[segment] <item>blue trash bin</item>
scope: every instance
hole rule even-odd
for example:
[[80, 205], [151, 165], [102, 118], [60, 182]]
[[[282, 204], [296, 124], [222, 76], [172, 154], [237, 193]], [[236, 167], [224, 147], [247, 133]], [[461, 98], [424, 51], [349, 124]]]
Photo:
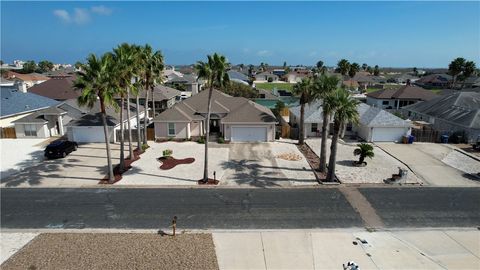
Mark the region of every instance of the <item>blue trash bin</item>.
[[415, 137], [411, 135], [408, 137], [408, 144], [412, 144], [414, 141]]
[[441, 143], [445, 143], [444, 144], [448, 143], [449, 137], [448, 135], [442, 135], [441, 138]]

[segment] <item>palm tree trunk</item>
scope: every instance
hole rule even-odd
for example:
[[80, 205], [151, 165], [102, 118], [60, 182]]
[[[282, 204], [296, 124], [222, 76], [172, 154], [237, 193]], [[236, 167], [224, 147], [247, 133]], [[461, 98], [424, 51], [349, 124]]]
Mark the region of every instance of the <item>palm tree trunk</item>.
[[206, 126], [205, 145], [205, 149], [204, 168], [204, 173], [203, 180], [205, 184], [208, 180], [208, 145], [209, 141], [210, 123], [210, 119], [211, 101], [213, 89], [212, 85], [209, 90], [208, 101], [207, 115], [206, 122]]
[[337, 150], [337, 146], [338, 140], [340, 133], [340, 129], [343, 123], [339, 123], [335, 122], [334, 129], [331, 146], [331, 150], [330, 157], [328, 165], [327, 182], [333, 182], [335, 177], [335, 170]]
[[327, 142], [328, 134], [329, 118], [328, 114], [323, 111], [323, 115], [322, 132], [321, 146], [320, 153], [320, 162], [319, 169], [322, 173], [326, 172], [326, 156]]
[[149, 90], [146, 86], [145, 93], [145, 106], [144, 123], [144, 133], [143, 144], [146, 145], [148, 144], [147, 139], [147, 131], [148, 123], [147, 125], [148, 117], [148, 112], [149, 104], [148, 106], [149, 98]]
[[133, 154], [132, 137], [131, 127], [130, 118], [130, 91], [128, 87], [127, 90], [127, 106], [126, 110], [127, 114], [127, 121], [128, 135], [129, 149], [129, 153], [130, 159], [132, 159], [134, 158]]
[[114, 181], [114, 176], [112, 163], [111, 156], [110, 141], [109, 139], [110, 137], [107, 125], [106, 114], [105, 105], [102, 99], [100, 99], [101, 111], [102, 123], [104, 128], [104, 132], [106, 147], [107, 153], [108, 173], [108, 179], [109, 183], [113, 183]]
[[153, 114], [152, 118], [155, 118], [156, 114], [156, 109], [154, 95], [154, 91], [152, 87], [152, 102]]
[[121, 98], [120, 111], [120, 156], [120, 162], [119, 166], [120, 168], [120, 172], [123, 172], [125, 168], [124, 146], [124, 118], [123, 113], [125, 105], [125, 101], [123, 96], [123, 94]]
[[300, 120], [299, 137], [299, 145], [303, 145], [304, 143], [305, 134], [304, 119], [304, 113], [305, 105], [306, 104], [302, 103], [300, 109]]
[[137, 92], [136, 99], [136, 112], [137, 130], [137, 147], [138, 151], [141, 151], [142, 147], [141, 131], [140, 116], [140, 109], [139, 96]]

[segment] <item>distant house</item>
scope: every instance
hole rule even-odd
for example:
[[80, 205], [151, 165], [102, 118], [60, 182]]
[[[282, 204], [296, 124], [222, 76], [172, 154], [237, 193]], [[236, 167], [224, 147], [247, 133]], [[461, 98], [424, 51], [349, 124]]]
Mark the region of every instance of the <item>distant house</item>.
[[415, 80], [415, 84], [424, 88], [430, 89], [439, 88], [441, 89], [450, 87], [452, 82], [452, 76], [451, 76], [447, 74], [433, 74], [422, 77], [416, 81]]
[[[60, 104], [57, 101], [31, 93], [18, 91], [16, 87], [1, 87], [1, 99], [0, 108], [1, 112], [0, 117], [0, 128], [13, 127], [16, 121], [43, 109]], [[34, 123], [30, 123], [24, 122], [22, 128], [31, 132], [23, 136], [30, 136], [35, 137], [39, 135], [45, 138], [47, 131], [39, 127]], [[20, 133], [17, 137], [23, 137]]]
[[[83, 107], [80, 107], [76, 104], [72, 102], [68, 104], [80, 110], [88, 110], [78, 118], [69, 122], [69, 123], [65, 125], [68, 139], [78, 142], [84, 143], [101, 142], [105, 142], [104, 131], [99, 102], [91, 109]], [[107, 107], [106, 109], [109, 138], [110, 142], [116, 142], [120, 139], [117, 136], [117, 131], [119, 131], [121, 127], [119, 112], [111, 107]], [[123, 110], [124, 119], [123, 124], [125, 129], [127, 128], [129, 120], [133, 129], [137, 129], [136, 111], [137, 109], [135, 104], [130, 104], [130, 119], [127, 119], [127, 107], [125, 103]], [[143, 119], [144, 115], [144, 106], [139, 107], [140, 113], [140, 119]]]
[[456, 132], [464, 133], [468, 141], [475, 141], [480, 134], [480, 92], [467, 90], [461, 91], [456, 91], [451, 94], [442, 96], [420, 103], [414, 104], [403, 109], [407, 114], [410, 119], [425, 121], [431, 124], [434, 129], [444, 134], [450, 135]]
[[285, 75], [286, 73], [285, 69], [281, 68], [282, 69], [274, 69], [272, 70], [272, 74], [277, 75], [279, 77], [281, 77]]
[[[177, 90], [167, 86], [163, 85], [158, 85], [153, 88], [153, 99], [155, 103], [155, 116], [167, 109], [172, 107], [179, 99], [180, 101], [181, 92]], [[140, 105], [145, 106], [145, 90], [141, 90], [139, 93], [139, 101]], [[154, 117], [153, 111], [152, 100], [152, 93], [149, 91], [149, 109], [152, 111], [148, 113], [150, 117]], [[134, 103], [136, 102], [136, 98], [132, 98], [130, 102]], [[118, 101], [119, 99], [117, 96], [116, 98]]]
[[[404, 135], [408, 134], [410, 127], [410, 123], [380, 108], [372, 107], [361, 102], [357, 107], [359, 115], [359, 124], [354, 126], [350, 124], [347, 127], [347, 133], [354, 134], [368, 142], [393, 142], [400, 141]], [[323, 121], [322, 106], [320, 101], [317, 101], [309, 105], [306, 105], [304, 115], [305, 119], [304, 130], [305, 137], [317, 137], [321, 136], [321, 129]], [[299, 127], [300, 115], [300, 106], [290, 108], [290, 124], [295, 127]]]
[[286, 77], [286, 81], [290, 83], [297, 83], [303, 81], [301, 80], [309, 76], [309, 74], [308, 72], [296, 71], [292, 71], [288, 73], [287, 73], [285, 77]]
[[223, 136], [226, 141], [238, 142], [251, 141], [275, 141], [275, 129], [276, 119], [272, 112], [267, 108], [242, 97], [233, 97], [216, 90], [213, 90], [212, 97], [211, 116], [210, 123], [205, 123], [207, 110], [208, 91], [204, 91], [175, 105], [154, 118], [155, 128], [155, 138], [160, 139], [174, 138], [179, 139], [189, 139], [193, 137], [197, 137], [204, 136], [206, 131], [206, 124], [210, 125], [210, 134]]
[[32, 93], [60, 101], [77, 98], [81, 95], [81, 91], [74, 88], [74, 82], [76, 77], [72, 76], [67, 76], [65, 77], [54, 77], [42, 83], [36, 85], [28, 89], [28, 92]]
[[438, 96], [435, 93], [417, 86], [408, 84], [397, 89], [385, 89], [373, 92], [367, 93], [366, 96], [367, 96], [366, 103], [372, 106], [384, 109], [399, 109], [405, 106], [413, 104], [419, 101], [424, 101], [432, 99]]
[[276, 75], [270, 72], [263, 72], [255, 75], [255, 81], [262, 82], [267, 82], [271, 81], [272, 82], [276, 82], [279, 80], [279, 76]]
[[198, 78], [194, 75], [184, 75], [180, 77], [174, 77], [171, 79], [165, 82], [165, 85], [176, 89], [182, 92], [181, 95], [182, 99], [188, 98], [189, 97], [195, 95], [202, 90], [203, 82], [196, 79]]
[[463, 88], [469, 89], [468, 88], [480, 87], [480, 77], [474, 76], [471, 76], [464, 80], [466, 81], [458, 82], [462, 85], [462, 89]]
[[227, 73], [229, 77], [230, 81], [237, 82], [246, 85], [250, 85], [250, 78], [246, 75], [240, 72], [233, 70], [229, 70]]
[[37, 84], [42, 83], [50, 79], [50, 78], [41, 74], [35, 73], [23, 74], [11, 71], [7, 71], [6, 74], [5, 78], [9, 80], [16, 81], [20, 84], [26, 89], [27, 89]]
[[406, 73], [404, 73], [393, 77], [394, 82], [400, 84], [407, 84], [407, 82], [414, 83], [420, 79], [419, 77]]

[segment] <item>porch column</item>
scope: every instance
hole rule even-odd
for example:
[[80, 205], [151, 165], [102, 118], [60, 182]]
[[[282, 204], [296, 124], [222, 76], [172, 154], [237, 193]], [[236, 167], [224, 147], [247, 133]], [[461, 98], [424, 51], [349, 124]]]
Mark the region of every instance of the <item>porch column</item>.
[[62, 114], [61, 116], [60, 114], [58, 117], [58, 122], [60, 134], [60, 136], [63, 136], [64, 134], [63, 117]]

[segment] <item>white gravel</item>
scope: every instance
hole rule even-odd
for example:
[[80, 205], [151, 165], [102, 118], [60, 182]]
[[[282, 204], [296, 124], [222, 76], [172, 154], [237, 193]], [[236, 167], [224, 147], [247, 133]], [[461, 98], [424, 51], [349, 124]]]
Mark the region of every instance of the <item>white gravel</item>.
[[24, 169], [28, 167], [38, 163], [43, 160], [43, 152], [44, 146], [39, 145], [46, 140], [44, 139], [0, 139], [1, 158], [0, 160], [1, 170], [0, 179], [4, 178]]
[[450, 166], [466, 173], [477, 174], [475, 173], [480, 173], [480, 162], [466, 155], [453, 150], [449, 153], [441, 161]]

